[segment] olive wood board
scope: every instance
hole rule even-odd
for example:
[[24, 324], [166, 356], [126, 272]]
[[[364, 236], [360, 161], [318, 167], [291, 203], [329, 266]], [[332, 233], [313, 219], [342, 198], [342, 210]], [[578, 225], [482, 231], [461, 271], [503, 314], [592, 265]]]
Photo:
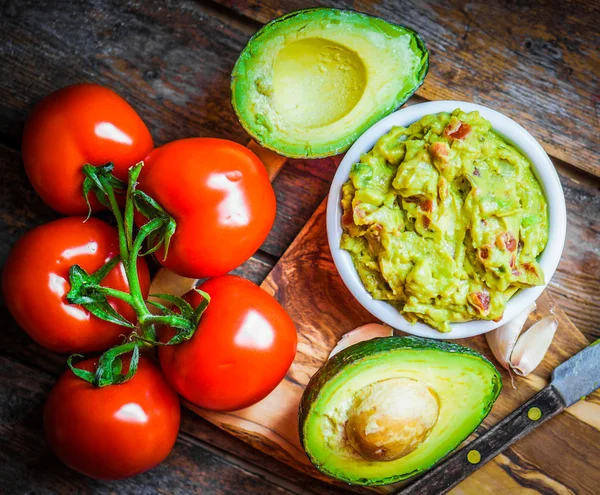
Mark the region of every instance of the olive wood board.
[[[254, 406], [235, 412], [221, 413], [202, 410], [189, 403], [185, 405], [199, 415], [264, 452], [312, 476], [339, 485], [337, 481], [318, 472], [310, 463], [299, 442], [297, 412], [302, 393], [311, 376], [321, 367], [342, 335], [356, 327], [377, 320], [358, 304], [343, 283], [333, 263], [327, 242], [325, 222], [326, 200], [317, 210], [261, 285], [279, 301], [294, 320], [298, 333], [298, 350], [293, 364], [283, 382], [266, 398]], [[561, 493], [596, 494], [600, 483], [600, 393], [596, 392], [546, 423], [457, 486], [451, 493], [479, 495], [505, 493], [526, 493], [530, 489], [538, 489], [544, 493]], [[540, 297], [527, 325], [552, 311], [559, 318], [559, 326], [553, 343], [541, 365], [529, 377], [510, 376], [494, 359], [483, 336], [456, 341], [480, 352], [493, 361], [502, 373], [504, 389], [489, 415], [481, 426], [468, 440], [495, 424], [526, 401], [549, 382], [551, 371], [559, 364], [589, 344], [545, 290]], [[286, 160], [251, 143], [249, 147], [260, 154], [272, 180]], [[382, 493], [391, 491], [401, 485], [373, 488]], [[365, 492], [363, 488], [352, 487], [359, 492]]]

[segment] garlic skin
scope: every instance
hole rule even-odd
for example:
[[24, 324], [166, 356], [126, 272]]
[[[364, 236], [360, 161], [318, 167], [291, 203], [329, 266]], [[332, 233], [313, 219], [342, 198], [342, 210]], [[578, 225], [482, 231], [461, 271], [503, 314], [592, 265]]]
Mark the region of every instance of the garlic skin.
[[551, 314], [538, 321], [519, 337], [510, 357], [510, 365], [512, 369], [517, 375], [526, 376], [536, 369], [538, 365], [542, 362], [552, 342], [555, 333], [558, 327], [558, 321], [555, 315]]
[[533, 303], [511, 320], [497, 329], [486, 334], [486, 340], [492, 352], [498, 361], [506, 370], [511, 370], [510, 359], [522, 329], [529, 316], [537, 304]]
[[350, 346], [359, 342], [379, 337], [386, 337], [393, 336], [393, 328], [380, 324], [373, 323], [361, 326], [343, 335], [337, 344], [332, 350], [329, 355], [329, 359], [336, 354]]
[[[195, 287], [198, 280], [190, 278], [183, 277], [165, 268], [160, 268], [152, 280], [150, 287], [149, 294], [170, 294], [179, 297], [181, 297]], [[160, 313], [159, 309], [151, 305], [148, 305], [150, 311], [155, 314]], [[165, 302], [159, 298], [149, 297], [149, 300], [164, 304]]]

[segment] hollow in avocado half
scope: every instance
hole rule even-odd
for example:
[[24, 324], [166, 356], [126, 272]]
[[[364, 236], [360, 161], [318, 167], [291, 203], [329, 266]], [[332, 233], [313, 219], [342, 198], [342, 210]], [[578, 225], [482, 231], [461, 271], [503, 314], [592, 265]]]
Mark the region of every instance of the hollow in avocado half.
[[407, 479], [431, 467], [468, 437], [489, 413], [502, 388], [501, 376], [490, 362], [475, 351], [453, 343], [410, 337], [386, 337], [360, 342], [336, 354], [313, 376], [306, 388], [300, 404], [299, 423], [301, 442], [312, 463], [322, 472], [349, 483], [360, 485], [384, 485]]
[[423, 82], [428, 68], [428, 53], [419, 35], [407, 28], [358, 12], [324, 8], [296, 11], [272, 21], [253, 36], [242, 52], [233, 70], [231, 83], [233, 108], [245, 129], [258, 143], [283, 155], [293, 157], [320, 157], [334, 155], [344, 151], [369, 127], [405, 102]]

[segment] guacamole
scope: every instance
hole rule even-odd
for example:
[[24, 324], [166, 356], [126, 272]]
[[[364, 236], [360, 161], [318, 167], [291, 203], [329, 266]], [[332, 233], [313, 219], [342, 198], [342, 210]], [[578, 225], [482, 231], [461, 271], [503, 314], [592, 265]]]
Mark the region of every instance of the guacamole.
[[544, 284], [544, 275], [537, 259], [548, 240], [548, 217], [546, 200], [526, 158], [492, 130], [491, 124], [476, 112], [466, 113], [458, 109], [453, 112], [426, 116], [408, 127], [395, 127], [353, 166], [348, 180], [342, 188], [343, 228], [341, 247], [350, 253], [364, 286], [375, 299], [384, 300], [393, 305], [411, 322], [423, 321], [442, 332], [450, 331], [449, 323], [476, 319], [497, 320], [502, 317], [506, 302], [520, 289]]

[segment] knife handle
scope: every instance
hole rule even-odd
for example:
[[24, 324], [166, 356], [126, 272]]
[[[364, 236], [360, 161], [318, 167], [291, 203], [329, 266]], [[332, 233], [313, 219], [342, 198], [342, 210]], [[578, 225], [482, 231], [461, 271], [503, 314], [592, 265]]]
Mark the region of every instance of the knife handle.
[[565, 405], [562, 399], [554, 387], [549, 385], [489, 430], [461, 449], [452, 454], [413, 483], [397, 491], [394, 495], [440, 495], [444, 494], [516, 441], [544, 422], [563, 410]]

